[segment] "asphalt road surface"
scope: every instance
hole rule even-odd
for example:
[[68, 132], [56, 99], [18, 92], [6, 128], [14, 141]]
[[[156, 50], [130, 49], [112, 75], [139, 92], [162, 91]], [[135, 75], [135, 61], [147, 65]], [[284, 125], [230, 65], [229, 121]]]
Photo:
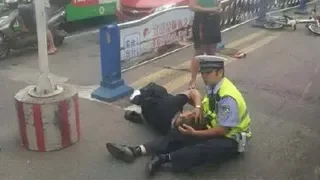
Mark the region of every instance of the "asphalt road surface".
[[[208, 166], [181, 174], [161, 173], [153, 179], [162, 180], [203, 180], [207, 179], [230, 180], [316, 180], [315, 172], [320, 166], [319, 150], [320, 146], [320, 114], [319, 110], [320, 102], [320, 76], [319, 71], [320, 43], [319, 38], [309, 34], [303, 25], [294, 32], [289, 31], [273, 32], [265, 31], [244, 26], [236, 31], [240, 35], [235, 35], [234, 30], [229, 36], [225, 36], [227, 47], [234, 47], [248, 53], [246, 58], [237, 60], [231, 59], [226, 68], [226, 74], [241, 90], [247, 101], [253, 122], [252, 126], [253, 136], [249, 148], [244, 157], [225, 163], [218, 167], [214, 166]], [[81, 141], [68, 149], [49, 153], [37, 153], [28, 151], [20, 146], [16, 117], [13, 101], [14, 93], [28, 84], [34, 82], [36, 77], [32, 71], [36, 68], [36, 60], [33, 55], [27, 53], [23, 57], [15, 58], [1, 63], [0, 78], [0, 91], [1, 95], [0, 110], [0, 146], [4, 149], [0, 154], [0, 178], [7, 180], [25, 180], [29, 179], [38, 180], [50, 179], [65, 180], [136, 180], [145, 179], [144, 172], [145, 164], [148, 158], [143, 158], [132, 164], [125, 164], [114, 159], [106, 152], [105, 143], [109, 141], [130, 144], [139, 144], [156, 137], [144, 126], [132, 124], [123, 119], [123, 108], [129, 105], [126, 99], [109, 104], [105, 104], [85, 99], [80, 99], [80, 105], [82, 137]], [[127, 72], [123, 76], [127, 83], [135, 87], [154, 81], [166, 87], [170, 92], [175, 93], [185, 90], [190, 75], [184, 71], [164, 69], [164, 66], [186, 68], [187, 60], [192, 56], [192, 48], [187, 48], [179, 52], [154, 62]], [[63, 81], [80, 85], [96, 85], [99, 80], [97, 49], [94, 39], [90, 38], [91, 45], [78, 43], [69, 48], [60, 49], [62, 53], [72, 50], [75, 57], [69, 57], [59, 54], [51, 57], [52, 69], [62, 77], [69, 77]], [[205, 88], [199, 78], [198, 87], [202, 92]], [[24, 70], [20, 75], [18, 70]], [[249, 31], [247, 35], [241, 34]]]

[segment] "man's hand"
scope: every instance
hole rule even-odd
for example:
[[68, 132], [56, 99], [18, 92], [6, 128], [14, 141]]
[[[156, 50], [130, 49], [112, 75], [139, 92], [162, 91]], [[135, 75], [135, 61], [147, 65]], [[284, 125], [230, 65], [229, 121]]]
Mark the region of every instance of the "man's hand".
[[218, 6], [219, 7], [210, 8], [212, 9], [208, 10], [210, 14], [220, 14], [222, 10], [222, 8]]
[[192, 79], [191, 79], [189, 83], [189, 85], [188, 89], [190, 90], [191, 89], [195, 89], [196, 87], [196, 83], [195, 85], [196, 80]]
[[190, 135], [191, 136], [195, 135], [196, 131], [195, 129], [188, 125], [184, 124], [183, 125], [178, 127], [179, 131], [183, 134], [186, 135]]

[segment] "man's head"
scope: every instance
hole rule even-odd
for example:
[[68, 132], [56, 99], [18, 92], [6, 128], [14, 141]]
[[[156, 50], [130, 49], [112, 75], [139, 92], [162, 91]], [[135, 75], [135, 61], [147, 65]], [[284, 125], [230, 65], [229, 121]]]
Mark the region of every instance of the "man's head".
[[200, 66], [200, 70], [203, 80], [206, 85], [216, 85], [224, 76], [224, 61], [226, 61], [226, 59], [222, 57], [216, 56], [200, 55], [202, 56], [196, 56], [195, 58], [200, 61], [199, 62]]
[[178, 116], [175, 122], [175, 125], [176, 127], [181, 126], [184, 124], [188, 125], [192, 127], [196, 130], [202, 130], [206, 128], [205, 125], [205, 123], [196, 123], [195, 118], [195, 116], [187, 111], [187, 114], [189, 115], [183, 116]]

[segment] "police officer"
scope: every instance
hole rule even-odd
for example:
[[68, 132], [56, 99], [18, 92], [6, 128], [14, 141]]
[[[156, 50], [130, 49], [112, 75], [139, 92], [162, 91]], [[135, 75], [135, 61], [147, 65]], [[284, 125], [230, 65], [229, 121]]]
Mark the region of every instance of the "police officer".
[[[195, 109], [191, 112], [202, 112], [192, 114], [198, 116], [202, 113], [202, 120], [206, 122], [206, 129], [197, 130], [189, 125], [184, 124], [171, 131], [165, 136], [139, 146], [133, 147], [111, 143], [107, 143], [107, 148], [111, 155], [126, 162], [133, 162], [135, 158], [144, 155], [150, 154], [154, 155], [147, 166], [148, 174], [151, 175], [158, 171], [163, 164], [170, 163], [173, 171], [184, 171], [196, 166], [209, 162], [220, 162], [235, 156], [244, 151], [246, 138], [251, 137], [250, 126], [250, 119], [245, 100], [240, 92], [231, 81], [224, 76], [224, 59], [216, 56], [206, 56], [195, 56], [200, 63], [200, 71], [204, 82], [207, 86], [207, 92], [202, 101], [193, 102]], [[189, 100], [201, 99], [201, 97], [191, 98]], [[193, 92], [198, 90], [192, 89]]]

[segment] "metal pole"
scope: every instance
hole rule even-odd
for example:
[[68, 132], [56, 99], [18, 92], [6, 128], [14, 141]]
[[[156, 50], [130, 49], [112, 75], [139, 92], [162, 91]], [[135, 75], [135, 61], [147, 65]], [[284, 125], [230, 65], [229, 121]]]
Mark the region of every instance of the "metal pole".
[[49, 65], [48, 61], [47, 44], [47, 32], [45, 6], [45, 0], [34, 0], [35, 6], [36, 19], [37, 29], [38, 51], [38, 56], [40, 72], [40, 75], [36, 89], [36, 94], [39, 96], [52, 93], [55, 89], [54, 85], [49, 76]]

